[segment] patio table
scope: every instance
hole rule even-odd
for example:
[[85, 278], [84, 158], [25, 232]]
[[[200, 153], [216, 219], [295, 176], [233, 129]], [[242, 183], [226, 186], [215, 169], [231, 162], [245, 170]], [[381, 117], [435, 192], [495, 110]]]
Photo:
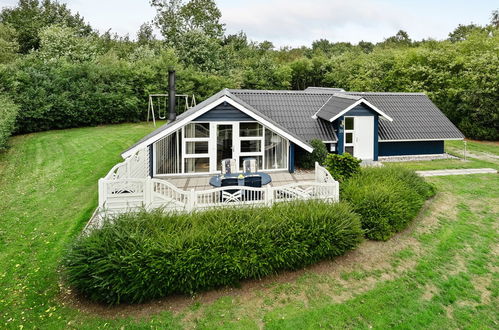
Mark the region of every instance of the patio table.
[[270, 183], [272, 180], [270, 175], [266, 173], [260, 172], [255, 172], [253, 173], [234, 173], [222, 175], [217, 175], [210, 178], [209, 183], [212, 186], [217, 187], [221, 187], [221, 183], [222, 179], [229, 178], [238, 178], [238, 185], [240, 186], [244, 186], [244, 178], [240, 179], [239, 180], [239, 175], [242, 175], [241, 174], [245, 177], [252, 176], [261, 176], [262, 180], [262, 186]]

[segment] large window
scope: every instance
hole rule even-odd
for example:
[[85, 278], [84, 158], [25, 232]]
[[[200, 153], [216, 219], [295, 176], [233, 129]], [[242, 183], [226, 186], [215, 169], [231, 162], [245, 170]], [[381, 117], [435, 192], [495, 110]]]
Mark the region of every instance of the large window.
[[254, 122], [240, 122], [239, 125], [239, 166], [240, 170], [243, 170], [243, 163], [244, 159], [249, 158], [253, 158], [257, 160], [257, 169], [263, 169], [263, 152], [262, 148], [263, 142], [264, 127], [260, 123]]
[[263, 136], [263, 126], [260, 124], [256, 122], [248, 122], [246, 123], [240, 123], [240, 136], [243, 137], [259, 137]]
[[256, 160], [258, 170], [283, 170], [288, 168], [288, 158], [289, 144], [288, 140], [258, 122], [225, 122], [192, 122], [177, 131], [155, 143], [155, 174], [159, 175], [166, 174], [214, 173], [220, 170], [221, 159], [236, 159], [239, 165], [239, 170], [243, 171], [243, 163], [245, 159], [252, 158]]
[[288, 145], [287, 140], [281, 137], [281, 136], [270, 130], [266, 129], [265, 132], [265, 169], [282, 169], [287, 167], [287, 159]]
[[210, 159], [209, 157], [206, 157], [202, 158], [187, 158], [186, 157], [184, 166], [185, 170], [185, 173], [201, 173], [205, 172], [205, 173], [210, 171]]
[[209, 153], [210, 135], [210, 123], [190, 123], [184, 127], [184, 153], [183, 155], [184, 159], [183, 166], [184, 173], [205, 173], [210, 171], [210, 157]]
[[210, 134], [210, 124], [208, 123], [192, 123], [185, 126], [184, 131], [185, 138], [209, 138]]
[[187, 142], [186, 143], [186, 154], [206, 154], [208, 153], [208, 149], [209, 141], [189, 141]]
[[178, 131], [169, 135], [158, 141], [154, 144], [155, 152], [155, 170], [156, 174], [173, 174], [182, 173], [182, 167], [181, 163], [182, 151], [181, 152], [182, 140], [181, 135]]
[[240, 144], [240, 148], [241, 152], [245, 153], [246, 152], [261, 152], [261, 140], [242, 140]]

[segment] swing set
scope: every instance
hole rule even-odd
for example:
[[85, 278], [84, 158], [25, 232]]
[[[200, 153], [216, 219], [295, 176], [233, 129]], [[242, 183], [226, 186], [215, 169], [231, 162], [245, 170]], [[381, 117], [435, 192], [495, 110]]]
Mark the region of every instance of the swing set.
[[[151, 116], [155, 127], [156, 125], [156, 118], [155, 113], [157, 108], [158, 119], [162, 120], [167, 119], [168, 115], [168, 94], [149, 94], [148, 113], [147, 118], [147, 122], [149, 122]], [[194, 94], [190, 97], [185, 94], [177, 94], [176, 97], [184, 102], [176, 102], [176, 113], [181, 113], [177, 111], [183, 106], [183, 112], [188, 110], [196, 105], [196, 100]]]

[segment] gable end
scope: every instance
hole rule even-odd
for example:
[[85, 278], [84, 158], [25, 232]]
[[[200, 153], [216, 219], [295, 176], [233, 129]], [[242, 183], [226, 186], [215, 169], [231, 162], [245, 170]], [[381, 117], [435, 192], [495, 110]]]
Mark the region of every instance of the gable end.
[[254, 121], [255, 119], [236, 108], [232, 105], [226, 102], [222, 102], [224, 103], [218, 105], [200, 116], [194, 119], [193, 121], [204, 121], [208, 122], [213, 121]]

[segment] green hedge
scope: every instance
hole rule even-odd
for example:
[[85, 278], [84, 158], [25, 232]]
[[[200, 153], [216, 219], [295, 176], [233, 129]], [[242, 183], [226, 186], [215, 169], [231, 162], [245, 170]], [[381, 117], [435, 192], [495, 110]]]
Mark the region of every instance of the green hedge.
[[325, 160], [324, 165], [336, 181], [342, 182], [356, 174], [360, 172], [360, 166], [361, 160], [356, 158], [349, 153], [345, 153], [341, 155], [335, 154], [329, 154]]
[[426, 199], [434, 195], [434, 188], [420, 177], [413, 171], [397, 167], [384, 167], [380, 168], [365, 168], [357, 175], [344, 182], [341, 186], [341, 198], [349, 202], [353, 208], [361, 217], [362, 226], [365, 231], [367, 238], [375, 240], [387, 240], [397, 232], [405, 228], [410, 221], [416, 216]]
[[[233, 87], [234, 83], [230, 79], [184, 69], [177, 64], [174, 56], [167, 53], [162, 56], [142, 60], [132, 61], [117, 58], [111, 55], [103, 56], [92, 62], [72, 63], [63, 58], [44, 61], [34, 56], [27, 56], [8, 66], [0, 67], [0, 90], [4, 91], [19, 105], [21, 110], [17, 119], [16, 133], [27, 133], [47, 130], [100, 125], [145, 120], [147, 115], [149, 93], [166, 93], [167, 89], [168, 69], [173, 65], [177, 70], [177, 89], [179, 93], [194, 94], [199, 102], [225, 87]], [[177, 111], [183, 110], [180, 103]]]
[[323, 259], [340, 255], [353, 248], [361, 241], [363, 235], [359, 218], [346, 203], [330, 204], [319, 202], [279, 203], [270, 208], [258, 208], [220, 209], [190, 214], [137, 213], [119, 216], [115, 221], [76, 240], [66, 255], [64, 264], [68, 282], [79, 292], [93, 300], [109, 304], [142, 302], [176, 293], [191, 294], [197, 291], [221, 286], [234, 285], [243, 279], [258, 278], [284, 270], [298, 269]]
[[16, 117], [17, 117], [19, 109], [17, 105], [12, 102], [7, 96], [0, 94], [0, 150], [5, 149], [7, 142], [7, 140], [14, 130]]

